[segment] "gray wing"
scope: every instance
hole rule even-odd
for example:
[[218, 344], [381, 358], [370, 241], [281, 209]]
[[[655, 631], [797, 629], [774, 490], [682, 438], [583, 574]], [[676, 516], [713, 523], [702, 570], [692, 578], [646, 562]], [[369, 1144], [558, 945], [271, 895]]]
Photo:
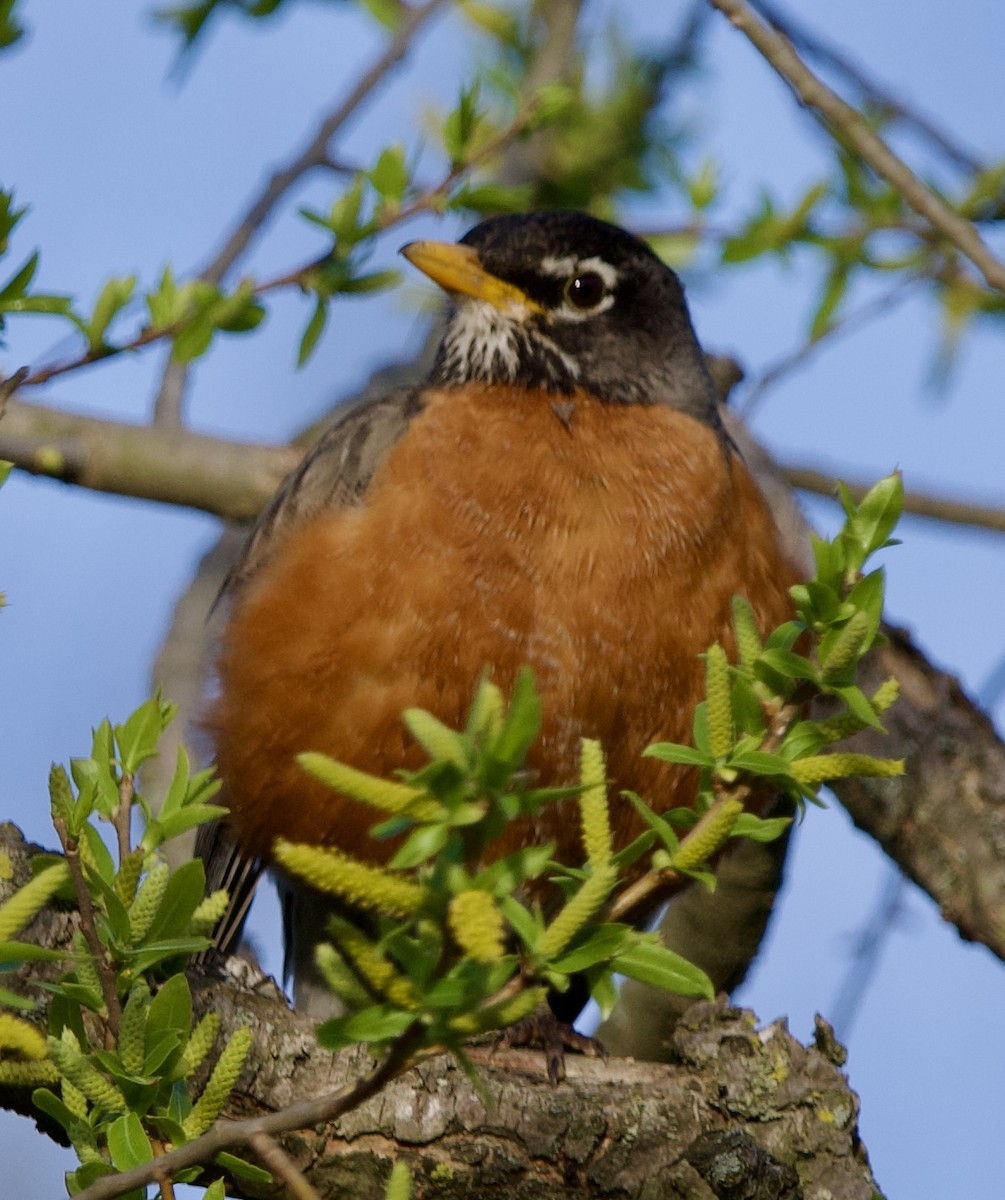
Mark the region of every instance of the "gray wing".
[[[234, 596], [261, 568], [292, 531], [317, 514], [359, 504], [383, 458], [406, 430], [421, 408], [421, 389], [406, 386], [376, 395], [372, 387], [358, 399], [340, 407], [334, 420], [287, 478], [257, 518], [238, 557], [225, 579], [216, 603]], [[236, 952], [250, 905], [264, 864], [241, 853], [228, 834], [225, 821], [215, 821], [199, 828], [195, 852], [205, 865], [207, 893], [224, 887], [229, 893], [229, 907], [214, 931], [214, 957], [221, 958]]]
[[235, 594], [260, 569], [276, 547], [300, 524], [323, 511], [333, 511], [360, 503], [377, 468], [422, 406], [419, 387], [401, 387], [376, 397], [368, 390], [363, 396], [340, 407], [335, 418], [258, 516], [241, 552], [221, 586], [220, 598]]

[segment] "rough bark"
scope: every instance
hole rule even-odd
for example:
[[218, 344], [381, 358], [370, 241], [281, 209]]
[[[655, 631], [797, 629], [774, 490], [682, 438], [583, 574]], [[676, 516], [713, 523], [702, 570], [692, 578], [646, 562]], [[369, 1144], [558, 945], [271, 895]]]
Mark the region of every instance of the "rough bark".
[[[498, 1197], [502, 1189], [521, 1199], [567, 1197], [786, 1198], [830, 1196], [835, 1200], [870, 1200], [877, 1192], [857, 1131], [858, 1102], [840, 1069], [842, 1054], [822, 1025], [814, 1045], [803, 1048], [780, 1022], [760, 1031], [752, 1014], [720, 1002], [692, 1006], [673, 1035], [676, 1061], [669, 1065], [570, 1058], [566, 1083], [549, 1086], [537, 1052], [472, 1047], [481, 1082], [478, 1089], [448, 1056], [433, 1059], [393, 1081], [381, 1094], [334, 1125], [289, 1132], [282, 1141], [287, 1152], [323, 1197], [381, 1198], [391, 1164], [400, 1159], [411, 1165], [417, 1197]], [[274, 986], [251, 975], [251, 983], [203, 979], [194, 986], [197, 1011], [212, 1006], [222, 1016], [224, 1035], [239, 1024], [251, 1024], [254, 1045], [228, 1111], [230, 1118], [272, 1112], [308, 1096], [331, 1092], [369, 1069], [367, 1054], [358, 1048], [335, 1055], [317, 1049], [311, 1022], [292, 1012]], [[27, 878], [28, 848], [13, 825], [0, 828], [0, 852], [11, 871], [0, 886], [0, 901]], [[65, 944], [72, 931], [72, 916], [55, 910], [42, 912], [25, 934], [51, 945]], [[25, 968], [12, 981], [16, 989], [36, 994], [39, 972]], [[5, 1107], [28, 1112], [28, 1096], [10, 1091], [0, 1097]], [[280, 1190], [239, 1184], [234, 1194], [274, 1197]]]

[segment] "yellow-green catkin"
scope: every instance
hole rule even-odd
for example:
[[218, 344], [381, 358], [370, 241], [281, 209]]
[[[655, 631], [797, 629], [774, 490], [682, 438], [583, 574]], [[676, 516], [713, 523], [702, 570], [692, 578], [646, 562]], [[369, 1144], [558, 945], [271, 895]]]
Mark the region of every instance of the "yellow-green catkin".
[[229, 903], [229, 893], [224, 889], [218, 889], [202, 900], [193, 913], [190, 928], [194, 934], [201, 935], [208, 934], [225, 914]]
[[582, 790], [579, 800], [581, 816], [583, 843], [588, 863], [595, 867], [606, 866], [611, 860], [613, 852], [609, 810], [607, 796], [606, 765], [601, 743], [593, 739], [581, 739], [580, 782]]
[[250, 1027], [242, 1026], [234, 1032], [221, 1054], [201, 1095], [183, 1122], [184, 1133], [190, 1139], [200, 1136], [216, 1121], [223, 1109], [240, 1075], [251, 1046], [252, 1038]]
[[747, 600], [738, 594], [732, 597], [732, 611], [738, 659], [741, 666], [744, 670], [750, 671], [761, 653], [762, 645], [753, 609]]
[[29, 923], [70, 877], [66, 862], [60, 862], [45, 869], [16, 892], [0, 907], [0, 942], [7, 941]]
[[0, 1054], [7, 1055], [14, 1053], [27, 1060], [40, 1061], [47, 1059], [46, 1036], [28, 1022], [9, 1013], [0, 1013]]
[[32, 1088], [57, 1083], [60, 1077], [58, 1070], [54, 1063], [45, 1060], [41, 1061], [0, 1060], [0, 1086], [15, 1088]]
[[170, 875], [170, 869], [166, 863], [158, 863], [151, 868], [143, 882], [129, 911], [130, 937], [134, 943], [141, 941], [149, 931], [158, 912], [166, 890]]
[[683, 840], [672, 858], [672, 864], [675, 869], [684, 871], [697, 869], [709, 861], [716, 852], [721, 849], [729, 837], [744, 806], [739, 800], [728, 798], [716, 802], [703, 816]]
[[110, 1112], [126, 1110], [125, 1098], [116, 1085], [103, 1075], [82, 1055], [77, 1039], [68, 1028], [64, 1028], [60, 1039], [51, 1036], [47, 1042], [49, 1054], [63, 1075], [96, 1106]]
[[597, 868], [588, 876], [574, 896], [569, 900], [542, 934], [536, 949], [542, 958], [547, 959], [557, 957], [607, 899], [617, 878], [617, 871], [609, 865]]
[[837, 637], [821, 667], [821, 678], [824, 683], [830, 683], [842, 677], [851, 665], [857, 661], [870, 634], [872, 626], [871, 618], [865, 611], [859, 610], [853, 615]]
[[329, 927], [339, 950], [374, 994], [389, 1001], [399, 1008], [410, 1011], [416, 1009], [418, 1004], [412, 984], [378, 948], [354, 924], [336, 917], [331, 919]]
[[102, 986], [97, 967], [92, 953], [82, 932], [78, 929], [73, 936], [73, 967], [79, 984], [87, 988], [91, 993], [97, 1007], [101, 1007], [103, 1002]]
[[144, 862], [145, 854], [142, 848], [136, 848], [126, 855], [121, 861], [115, 882], [115, 890], [122, 902], [128, 906], [132, 904], [136, 897], [136, 893]]
[[64, 767], [54, 762], [50, 767], [48, 784], [52, 817], [65, 821], [69, 820], [74, 802], [73, 792], [69, 777]]
[[479, 889], [469, 889], [460, 892], [451, 898], [448, 908], [448, 924], [452, 935], [464, 954], [478, 962], [487, 963], [497, 962], [503, 957], [505, 930], [502, 916], [494, 899], [489, 892]]
[[725, 651], [717, 642], [706, 652], [706, 691], [709, 749], [716, 759], [724, 758], [732, 751], [734, 741], [729, 663]]
[[369, 866], [336, 851], [277, 839], [274, 849], [276, 861], [285, 869], [321, 891], [339, 896], [356, 905], [394, 917], [402, 918], [416, 914], [426, 901], [426, 891], [420, 885], [379, 867]]
[[421, 820], [434, 819], [443, 812], [438, 802], [428, 799], [423, 800], [423, 793], [420, 789], [365, 773], [320, 753], [305, 752], [297, 755], [297, 761], [308, 773], [333, 790], [385, 813], [393, 815], [408, 811]]
[[809, 788], [815, 787], [831, 780], [850, 777], [874, 777], [889, 778], [904, 775], [904, 765], [903, 760], [883, 759], [868, 755], [848, 752], [841, 752], [832, 754], [805, 757], [792, 763], [790, 769], [792, 776], [802, 785]]
[[871, 698], [871, 702], [876, 712], [881, 715], [893, 705], [899, 697], [900, 687], [899, 681], [893, 677], [889, 677], [876, 690]]
[[151, 993], [145, 980], [140, 979], [133, 983], [123, 1011], [118, 1034], [118, 1048], [123, 1065], [129, 1073], [139, 1075], [143, 1070], [145, 1059], [145, 1033]]
[[203, 1016], [192, 1031], [181, 1056], [180, 1072], [183, 1077], [190, 1075], [200, 1066], [212, 1049], [220, 1029], [221, 1019], [217, 1012], [211, 1011]]
[[86, 1119], [89, 1107], [87, 1097], [64, 1075], [60, 1080], [60, 1089], [63, 1102], [69, 1110], [74, 1115], [82, 1119]]

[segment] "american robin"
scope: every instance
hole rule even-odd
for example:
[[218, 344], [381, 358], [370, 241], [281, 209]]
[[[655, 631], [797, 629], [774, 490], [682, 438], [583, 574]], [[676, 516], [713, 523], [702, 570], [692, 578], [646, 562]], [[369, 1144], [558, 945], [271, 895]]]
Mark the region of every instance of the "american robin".
[[[643, 242], [621, 229], [575, 212], [545, 212], [485, 220], [456, 243], [412, 242], [401, 253], [448, 292], [452, 309], [427, 383], [376, 401], [337, 420], [264, 512], [232, 577], [233, 608], [219, 658], [219, 695], [208, 715], [229, 815], [228, 833], [248, 861], [267, 862], [274, 837], [333, 846], [373, 862], [387, 856], [387, 845], [368, 838], [374, 814], [305, 776], [294, 756], [316, 750], [378, 775], [420, 765], [421, 757], [402, 726], [402, 710], [417, 705], [458, 727], [483, 671], [506, 691], [523, 665], [531, 666], [543, 703], [543, 729], [529, 761], [543, 785], [573, 780], [581, 736], [602, 741], [615, 787], [639, 791], [657, 810], [693, 801], [694, 775], [640, 755], [655, 740], [686, 741], [703, 686], [702, 652], [717, 639], [731, 650], [730, 598], [744, 594], [766, 631], [792, 616], [788, 588], [795, 580], [762, 495], [719, 419], [716, 394], [690, 321], [680, 281]], [[559, 805], [505, 832], [500, 855], [530, 840], [556, 842], [556, 857], [572, 864], [580, 852], [576, 821]], [[293, 891], [297, 1001], [303, 1005], [312, 947], [324, 930], [308, 890]], [[626, 802], [613, 815], [615, 837], [622, 846], [640, 831], [634, 808]]]

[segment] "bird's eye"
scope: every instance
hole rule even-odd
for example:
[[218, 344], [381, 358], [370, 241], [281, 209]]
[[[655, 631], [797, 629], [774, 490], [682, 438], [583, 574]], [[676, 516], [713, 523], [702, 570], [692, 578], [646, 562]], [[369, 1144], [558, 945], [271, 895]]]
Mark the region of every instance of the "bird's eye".
[[607, 293], [607, 287], [604, 280], [600, 274], [594, 271], [585, 271], [570, 278], [565, 285], [564, 294], [566, 299], [572, 307], [585, 311], [596, 307], [604, 298]]

